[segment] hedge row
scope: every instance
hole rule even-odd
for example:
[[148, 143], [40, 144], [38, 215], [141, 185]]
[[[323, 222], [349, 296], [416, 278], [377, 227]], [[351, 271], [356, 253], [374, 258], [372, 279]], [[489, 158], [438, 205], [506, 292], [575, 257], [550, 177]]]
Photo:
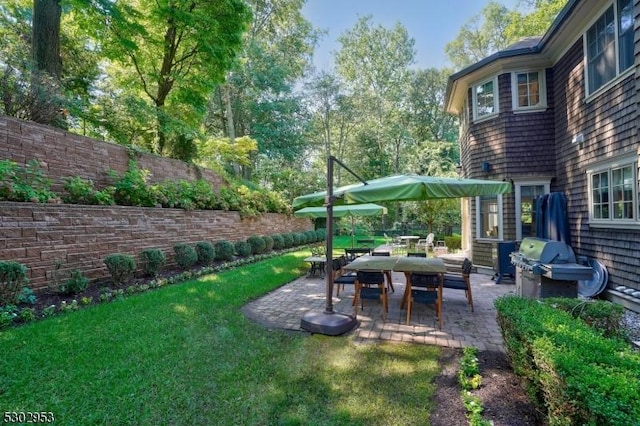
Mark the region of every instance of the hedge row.
[[528, 382], [531, 393], [537, 403], [546, 408], [548, 424], [553, 425], [571, 425], [575, 424], [596, 425], [640, 425], [640, 354], [633, 351], [624, 339], [604, 337], [603, 332], [590, 326], [583, 320], [574, 316], [570, 312], [555, 308], [552, 303], [512, 296], [506, 296], [495, 300], [499, 324], [514, 371]]

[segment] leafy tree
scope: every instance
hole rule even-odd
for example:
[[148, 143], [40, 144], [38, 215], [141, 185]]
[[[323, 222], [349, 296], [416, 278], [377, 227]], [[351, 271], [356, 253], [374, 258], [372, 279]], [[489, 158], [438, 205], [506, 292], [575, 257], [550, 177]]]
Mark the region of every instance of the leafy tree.
[[[558, 14], [566, 4], [568, 0], [521, 0], [515, 10], [512, 12], [511, 21], [505, 30], [506, 36], [511, 40], [517, 40], [529, 36], [541, 36], [547, 31]], [[532, 11], [529, 13], [525, 13], [521, 12], [522, 9]]]
[[[308, 121], [302, 98], [295, 92], [295, 86], [310, 66], [310, 60], [317, 37], [317, 33], [301, 13], [304, 0], [248, 0], [248, 4], [254, 16], [251, 26], [244, 36], [244, 49], [240, 53], [235, 67], [227, 74], [225, 84], [218, 86], [209, 106], [209, 114], [206, 125], [209, 132], [229, 137], [232, 141], [237, 137], [248, 136], [257, 141], [259, 154], [274, 159], [280, 157], [290, 161], [302, 155], [306, 147], [305, 133]], [[251, 167], [242, 167], [244, 175], [248, 179]], [[260, 160], [255, 156], [253, 166]]]
[[[198, 131], [206, 111], [207, 100], [215, 85], [223, 80], [225, 73], [232, 65], [235, 54], [242, 46], [242, 36], [250, 20], [250, 11], [242, 0], [230, 0], [223, 2], [196, 0], [189, 2], [135, 0], [121, 6], [120, 12], [122, 19], [109, 23], [109, 37], [104, 46], [104, 52], [114, 65], [108, 70], [115, 85], [133, 98], [140, 97], [144, 98], [155, 119], [153, 134], [154, 152], [184, 158], [185, 154], [193, 155], [193, 146], [198, 137]], [[138, 123], [143, 129], [147, 123]]]
[[360, 18], [353, 28], [341, 35], [338, 40], [341, 44], [341, 48], [336, 55], [337, 72], [344, 80], [353, 105], [360, 113], [356, 118], [360, 126], [356, 138], [359, 144], [364, 150], [357, 150], [358, 154], [363, 154], [369, 158], [356, 158], [354, 162], [362, 162], [362, 169], [378, 176], [386, 172], [398, 170], [400, 149], [408, 139], [402, 113], [405, 108], [405, 94], [408, 88], [410, 74], [409, 67], [414, 61], [415, 54], [414, 41], [400, 23], [396, 24], [391, 30], [371, 23], [371, 16]]
[[445, 45], [445, 52], [456, 69], [462, 69], [508, 46], [512, 41], [506, 36], [506, 28], [510, 25], [512, 16], [506, 7], [494, 1], [490, 1], [483, 9], [480, 14], [475, 16], [463, 25], [455, 40]]

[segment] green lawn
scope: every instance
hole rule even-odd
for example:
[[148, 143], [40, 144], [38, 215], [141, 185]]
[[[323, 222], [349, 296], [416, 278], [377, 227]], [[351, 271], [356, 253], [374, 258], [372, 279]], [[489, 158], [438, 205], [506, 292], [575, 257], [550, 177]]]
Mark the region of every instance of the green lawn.
[[68, 425], [106, 424], [113, 425], [188, 425], [283, 424], [319, 425], [426, 424], [430, 412], [434, 377], [439, 373], [438, 348], [423, 345], [393, 344], [355, 345], [350, 337], [327, 337], [267, 330], [244, 318], [239, 308], [247, 302], [304, 273], [306, 250], [274, 258], [181, 284], [166, 287], [0, 332], [0, 407], [2, 411], [46, 411], [54, 413], [57, 424]]

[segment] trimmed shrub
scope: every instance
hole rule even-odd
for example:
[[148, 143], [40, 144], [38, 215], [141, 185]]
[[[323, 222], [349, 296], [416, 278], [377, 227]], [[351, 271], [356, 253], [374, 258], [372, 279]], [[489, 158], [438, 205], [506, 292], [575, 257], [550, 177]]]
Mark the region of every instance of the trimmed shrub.
[[166, 263], [166, 257], [163, 251], [157, 248], [150, 248], [142, 251], [139, 256], [142, 264], [142, 268], [145, 274], [153, 277], [157, 277], [162, 269]]
[[58, 287], [58, 292], [65, 295], [72, 295], [77, 294], [83, 291], [88, 287], [89, 283], [89, 279], [82, 274], [78, 269], [74, 269], [71, 273], [71, 276], [63, 283]]
[[267, 253], [273, 251], [274, 245], [274, 240], [272, 236], [263, 236], [263, 237], [265, 244], [265, 253]]
[[235, 250], [239, 257], [247, 257], [251, 256], [252, 252], [252, 248], [250, 244], [248, 242], [244, 241], [240, 241], [235, 243]]
[[188, 269], [195, 265], [198, 260], [198, 255], [194, 247], [188, 244], [180, 243], [174, 245], [175, 258], [176, 262], [180, 267], [184, 269]]
[[266, 244], [262, 236], [252, 236], [247, 239], [247, 243], [249, 243], [251, 247], [252, 254], [261, 254], [265, 252]]
[[215, 259], [215, 249], [212, 243], [205, 241], [200, 241], [202, 242], [197, 242], [195, 247], [197, 254], [198, 259], [198, 263], [204, 266], [208, 266], [212, 264]]
[[27, 274], [27, 269], [25, 265], [14, 261], [0, 261], [0, 306], [8, 305], [16, 303], [18, 295], [20, 292], [24, 284], [28, 283]]
[[457, 235], [452, 235], [454, 236], [444, 236], [445, 246], [448, 248], [449, 252], [456, 250], [460, 250], [461, 248], [461, 236]]
[[301, 234], [296, 232], [292, 233], [291, 232], [292, 240], [292, 247], [295, 247], [300, 245], [301, 243]]
[[306, 242], [308, 243], [312, 243], [317, 241], [317, 236], [315, 231], [311, 230], [304, 232], [306, 238]]
[[233, 243], [225, 240], [215, 242], [214, 248], [216, 257], [216, 260], [226, 261], [233, 260], [234, 255], [235, 251], [235, 247]]
[[315, 230], [316, 236], [316, 241], [324, 241], [326, 238], [326, 229], [324, 228], [319, 228]]
[[292, 233], [283, 233], [282, 236], [284, 240], [284, 248], [288, 248], [293, 247], [294, 238]]
[[595, 329], [600, 331], [606, 337], [619, 337], [624, 338], [624, 332], [621, 327], [621, 321], [624, 315], [624, 306], [604, 300], [587, 300], [575, 298], [545, 298], [540, 301], [555, 308], [568, 312], [573, 316], [580, 319]]
[[277, 250], [281, 250], [285, 248], [285, 244], [283, 236], [280, 234], [276, 234], [272, 236], [273, 240], [273, 249]]
[[127, 254], [115, 253], [108, 256], [103, 260], [111, 276], [113, 284], [117, 286], [129, 280], [133, 276], [136, 266], [133, 256]]

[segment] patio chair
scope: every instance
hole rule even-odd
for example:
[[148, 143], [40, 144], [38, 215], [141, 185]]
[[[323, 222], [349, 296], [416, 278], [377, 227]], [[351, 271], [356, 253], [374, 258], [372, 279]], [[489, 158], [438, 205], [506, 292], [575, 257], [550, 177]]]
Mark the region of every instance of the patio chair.
[[461, 274], [448, 273], [444, 274], [443, 288], [459, 290], [464, 290], [467, 301], [472, 313], [474, 311], [473, 301], [470, 280], [470, 274], [473, 267], [472, 262], [466, 257], [463, 262]]
[[406, 325], [410, 324], [411, 315], [414, 303], [421, 303], [434, 306], [435, 311], [438, 322], [439, 330], [442, 326], [442, 316], [441, 307], [442, 297], [440, 284], [442, 277], [438, 274], [413, 273], [410, 275], [411, 287], [407, 299], [407, 312]]
[[346, 257], [342, 256], [333, 260], [333, 281], [336, 293], [336, 297], [339, 297], [341, 287], [343, 290], [345, 285], [355, 285], [356, 278], [355, 274], [351, 272], [347, 272], [342, 269], [347, 263]]
[[354, 307], [355, 316], [357, 319], [358, 309], [358, 301], [364, 310], [364, 300], [380, 300], [382, 303], [383, 319], [386, 323], [386, 315], [388, 311], [388, 305], [387, 290], [385, 284], [384, 272], [358, 271], [357, 276], [356, 290], [353, 303]]
[[417, 248], [423, 248], [425, 249], [425, 253], [428, 253], [430, 247], [432, 250], [434, 247], [434, 240], [435, 236], [433, 233], [429, 233], [425, 239], [421, 239], [417, 242], [416, 247]]
[[[395, 292], [395, 288], [394, 288], [392, 280], [391, 275], [390, 273], [387, 274], [387, 290], [393, 292]], [[371, 254], [373, 256], [384, 256], [388, 257], [391, 256], [391, 253], [387, 251], [379, 252], [372, 251]]]

